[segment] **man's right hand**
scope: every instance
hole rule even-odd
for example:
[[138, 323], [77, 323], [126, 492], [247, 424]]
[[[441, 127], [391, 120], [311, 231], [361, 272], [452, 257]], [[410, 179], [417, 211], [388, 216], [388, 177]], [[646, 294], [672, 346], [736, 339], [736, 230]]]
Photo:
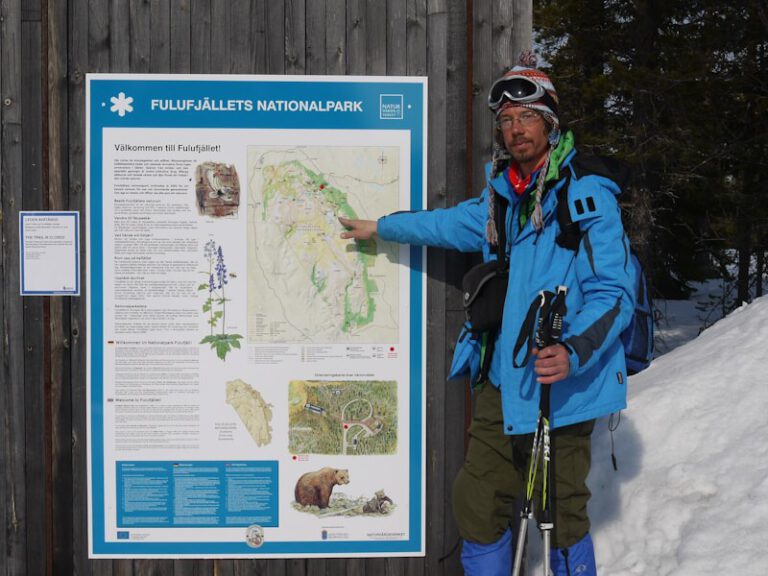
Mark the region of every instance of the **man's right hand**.
[[341, 233], [340, 237], [343, 239], [367, 240], [373, 237], [377, 231], [377, 222], [372, 220], [367, 220], [349, 219], [341, 217], [337, 217], [339, 221], [347, 230]]

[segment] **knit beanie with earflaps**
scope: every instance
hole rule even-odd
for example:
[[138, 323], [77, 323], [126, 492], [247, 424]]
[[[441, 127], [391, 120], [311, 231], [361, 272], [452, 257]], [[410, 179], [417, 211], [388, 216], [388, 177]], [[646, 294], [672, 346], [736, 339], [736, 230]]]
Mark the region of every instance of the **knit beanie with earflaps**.
[[[548, 75], [536, 68], [537, 62], [535, 54], [527, 49], [520, 56], [518, 64], [509, 70], [497, 81], [518, 76], [524, 77], [542, 88], [548, 97], [526, 103], [516, 102], [507, 98], [495, 111], [497, 117], [504, 110], [511, 107], [521, 107], [533, 110], [541, 114], [550, 128], [548, 139], [550, 147], [543, 166], [539, 172], [534, 193], [534, 207], [531, 216], [532, 223], [537, 231], [541, 230], [543, 223], [541, 201], [545, 180], [549, 170], [551, 150], [557, 147], [561, 134], [557, 107], [559, 100], [553, 84]], [[509, 163], [511, 157], [504, 144], [500, 128], [494, 125], [494, 140], [491, 175], [491, 179], [495, 178]], [[488, 207], [488, 220], [486, 226], [486, 240], [494, 246], [498, 241], [498, 235], [495, 224], [495, 192], [489, 184]]]
[[551, 128], [548, 137], [550, 146], [554, 148], [558, 143], [560, 136], [560, 123], [558, 113], [559, 98], [552, 82], [548, 75], [536, 67], [537, 61], [535, 54], [528, 49], [520, 55], [519, 63], [503, 75], [499, 80], [510, 77], [521, 76], [540, 86], [552, 100], [546, 101], [542, 99], [529, 103], [522, 103], [506, 100], [496, 111], [496, 118], [504, 110], [510, 107], [523, 107], [539, 112]]

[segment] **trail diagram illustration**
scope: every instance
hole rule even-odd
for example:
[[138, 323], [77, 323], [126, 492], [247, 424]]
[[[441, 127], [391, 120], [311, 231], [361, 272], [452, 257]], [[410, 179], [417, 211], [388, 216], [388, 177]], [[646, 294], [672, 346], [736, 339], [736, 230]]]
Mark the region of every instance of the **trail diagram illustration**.
[[248, 336], [249, 342], [338, 343], [393, 343], [398, 341], [398, 246], [377, 240], [350, 242], [339, 237], [342, 229], [337, 216], [372, 219], [398, 210], [399, 180], [399, 149], [395, 147], [252, 147], [248, 148]]
[[393, 381], [347, 381], [341, 382], [296, 380], [289, 383], [289, 450], [294, 453], [308, 454], [378, 455], [395, 453], [397, 446], [397, 383]]

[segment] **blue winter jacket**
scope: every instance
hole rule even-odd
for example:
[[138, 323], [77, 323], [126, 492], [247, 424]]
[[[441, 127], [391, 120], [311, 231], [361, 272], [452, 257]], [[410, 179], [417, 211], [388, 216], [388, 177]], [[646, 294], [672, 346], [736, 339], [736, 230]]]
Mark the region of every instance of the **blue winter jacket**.
[[[489, 380], [501, 389], [505, 433], [526, 434], [535, 430], [541, 384], [537, 383], [532, 360], [519, 369], [513, 366], [513, 349], [531, 303], [542, 289], [554, 292], [560, 284], [567, 287], [567, 314], [564, 320], [563, 339], [570, 354], [570, 373], [566, 379], [551, 385], [552, 427], [565, 426], [615, 412], [626, 407], [626, 370], [620, 334], [629, 323], [633, 312], [633, 286], [628, 241], [625, 235], [616, 198], [621, 191], [613, 181], [597, 175], [585, 175], [578, 179], [569, 166], [575, 151], [565, 158], [542, 200], [543, 228], [537, 233], [529, 219], [521, 229], [518, 223], [522, 204], [505, 175], [500, 175], [491, 181], [495, 191], [510, 201], [506, 215], [507, 251], [510, 263], [509, 281], [501, 327], [490, 367]], [[378, 220], [378, 235], [385, 240], [455, 249], [463, 252], [482, 251], [485, 260], [495, 257], [484, 236], [488, 213], [486, 188], [480, 197], [463, 202], [452, 208], [390, 214]], [[555, 240], [560, 230], [556, 215], [557, 191], [564, 185], [569, 171], [571, 175], [568, 201], [571, 216], [583, 235], [576, 251], [560, 247]], [[476, 374], [479, 364], [478, 340], [459, 338], [454, 357], [451, 377]]]

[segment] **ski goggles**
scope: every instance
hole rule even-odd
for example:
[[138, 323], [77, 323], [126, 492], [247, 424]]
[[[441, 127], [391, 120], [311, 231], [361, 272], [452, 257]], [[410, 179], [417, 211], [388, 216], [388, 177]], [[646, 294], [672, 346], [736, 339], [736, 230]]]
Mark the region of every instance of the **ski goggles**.
[[528, 104], [540, 101], [547, 106], [556, 114], [557, 112], [557, 105], [553, 98], [549, 95], [541, 85], [522, 75], [506, 76], [499, 79], [493, 84], [489, 92], [488, 101], [488, 105], [491, 110], [495, 112], [500, 108], [505, 99], [515, 103]]

